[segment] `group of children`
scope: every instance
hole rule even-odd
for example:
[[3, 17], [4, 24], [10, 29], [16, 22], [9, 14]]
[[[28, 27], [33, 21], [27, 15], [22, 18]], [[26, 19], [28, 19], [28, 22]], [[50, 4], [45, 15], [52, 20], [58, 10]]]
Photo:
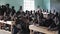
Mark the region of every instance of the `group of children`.
[[[47, 27], [52, 30], [60, 29], [60, 17], [59, 19], [60, 15], [57, 11], [56, 13], [54, 9], [53, 14], [50, 9], [50, 13], [48, 10], [44, 10], [43, 8], [43, 10], [41, 9], [37, 11], [33, 10], [29, 11], [28, 10], [24, 11], [22, 10], [22, 6], [20, 6], [20, 8], [16, 13], [16, 10], [15, 10], [13, 5], [11, 9], [9, 6], [11, 5], [7, 4], [5, 5], [0, 6], [0, 20], [8, 21], [6, 20], [11, 21], [15, 21], [15, 25], [13, 25], [13, 33], [11, 34], [29, 34], [29, 25], [35, 24], [39, 24], [39, 26], [42, 26]], [[45, 18], [43, 12], [49, 13], [47, 16], [49, 17]]]

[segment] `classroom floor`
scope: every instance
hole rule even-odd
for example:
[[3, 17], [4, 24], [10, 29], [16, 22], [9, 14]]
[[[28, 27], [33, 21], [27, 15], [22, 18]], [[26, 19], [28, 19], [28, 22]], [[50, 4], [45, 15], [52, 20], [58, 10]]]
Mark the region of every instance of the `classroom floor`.
[[12, 33], [4, 30], [0, 30], [0, 34], [10, 34]]

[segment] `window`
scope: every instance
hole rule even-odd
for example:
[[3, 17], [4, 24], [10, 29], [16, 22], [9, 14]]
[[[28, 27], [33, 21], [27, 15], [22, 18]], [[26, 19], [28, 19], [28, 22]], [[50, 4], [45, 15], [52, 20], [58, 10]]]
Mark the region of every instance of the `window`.
[[31, 11], [29, 10], [34, 10], [34, 0], [24, 0], [24, 11], [28, 10]]

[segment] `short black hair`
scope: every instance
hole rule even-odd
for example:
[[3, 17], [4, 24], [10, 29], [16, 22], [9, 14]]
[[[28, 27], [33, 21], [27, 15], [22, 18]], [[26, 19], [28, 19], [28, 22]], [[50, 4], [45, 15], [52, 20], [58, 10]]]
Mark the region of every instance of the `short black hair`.
[[9, 4], [6, 4], [6, 6], [9, 6]]
[[11, 7], [14, 8], [14, 6]]

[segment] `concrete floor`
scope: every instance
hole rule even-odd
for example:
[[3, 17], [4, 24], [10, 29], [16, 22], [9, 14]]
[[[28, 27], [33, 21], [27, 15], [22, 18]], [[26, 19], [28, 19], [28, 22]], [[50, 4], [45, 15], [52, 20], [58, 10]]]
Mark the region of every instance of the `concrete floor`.
[[11, 34], [11, 32], [3, 30], [0, 30], [0, 34]]

